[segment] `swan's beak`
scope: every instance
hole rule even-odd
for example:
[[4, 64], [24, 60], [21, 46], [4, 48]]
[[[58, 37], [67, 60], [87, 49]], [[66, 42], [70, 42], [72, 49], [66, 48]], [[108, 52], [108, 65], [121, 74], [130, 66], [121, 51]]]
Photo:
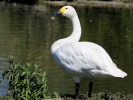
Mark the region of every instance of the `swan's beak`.
[[66, 9], [67, 8], [62, 8], [57, 11], [53, 13], [55, 14], [63, 14], [63, 13]]
[[59, 10], [55, 12], [53, 13], [55, 14], [61, 14], [60, 10]]

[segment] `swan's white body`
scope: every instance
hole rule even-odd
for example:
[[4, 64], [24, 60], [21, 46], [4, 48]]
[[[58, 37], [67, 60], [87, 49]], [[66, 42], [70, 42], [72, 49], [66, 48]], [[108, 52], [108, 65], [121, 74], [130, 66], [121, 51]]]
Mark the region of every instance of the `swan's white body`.
[[[63, 11], [61, 11], [62, 15], [68, 17], [72, 21], [73, 27], [73, 31], [71, 35], [69, 37], [62, 39], [59, 40], [54, 43], [51, 48], [51, 53], [54, 59], [64, 70], [72, 75], [76, 83], [78, 83], [80, 82], [80, 78], [85, 77], [87, 77], [91, 79], [96, 78], [104, 78], [109, 76], [125, 78], [124, 77], [128, 75], [117, 67], [113, 62], [112, 60], [106, 51], [100, 46], [94, 43], [88, 42], [79, 42], [79, 41], [81, 34], [81, 28], [79, 20], [76, 12], [74, 8], [70, 6], [64, 6], [63, 9]], [[66, 8], [68, 9], [65, 9]]]

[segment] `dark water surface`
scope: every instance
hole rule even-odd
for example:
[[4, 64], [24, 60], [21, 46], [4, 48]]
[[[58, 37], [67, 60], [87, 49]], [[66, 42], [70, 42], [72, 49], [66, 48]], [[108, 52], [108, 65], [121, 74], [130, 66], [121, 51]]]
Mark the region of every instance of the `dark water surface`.
[[[61, 38], [69, 36], [72, 30], [72, 26], [70, 21], [64, 17], [60, 16], [53, 15], [52, 13], [61, 7], [57, 7], [42, 5], [35, 5], [29, 6], [31, 5], [15, 4], [8, 4], [0, 3], [0, 80], [2, 80], [2, 75], [3, 70], [8, 68], [8, 64], [7, 62], [9, 55], [13, 55], [19, 61], [24, 63], [29, 62], [33, 64], [36, 63], [42, 67], [43, 71], [47, 71], [48, 85], [50, 91], [56, 91], [62, 93], [69, 93], [74, 94], [74, 84], [73, 80], [71, 76], [65, 72], [55, 63], [50, 54], [50, 48], [53, 42]], [[79, 16], [82, 28], [82, 34], [81, 41], [89, 41], [94, 42], [104, 47], [118, 67], [128, 73], [127, 77], [123, 79], [118, 78], [109, 80], [98, 80], [94, 81], [94, 85], [93, 92], [118, 92], [133, 93], [133, 51], [133, 9], [129, 8], [119, 8], [85, 7], [75, 7]], [[89, 80], [82, 79], [81, 84], [80, 93], [86, 93], [88, 90], [88, 85]], [[8, 84], [7, 80], [4, 80], [0, 86], [0, 94], [5, 94]]]

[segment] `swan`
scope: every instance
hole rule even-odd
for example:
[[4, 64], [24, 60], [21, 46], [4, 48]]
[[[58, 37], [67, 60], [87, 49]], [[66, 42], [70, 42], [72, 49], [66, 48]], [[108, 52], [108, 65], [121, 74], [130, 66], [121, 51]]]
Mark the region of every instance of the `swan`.
[[60, 14], [70, 19], [72, 23], [73, 27], [73, 30], [70, 36], [66, 38], [60, 39], [54, 42], [51, 47], [51, 54], [56, 63], [60, 66], [67, 72], [72, 75], [75, 82], [75, 98], [79, 97], [78, 96], [79, 89], [80, 85], [80, 79], [86, 77], [89, 79], [90, 79], [89, 88], [88, 97], [91, 97], [91, 93], [93, 84], [93, 79], [99, 79], [111, 77], [118, 77], [123, 78], [128, 75], [127, 74], [116, 66], [116, 65], [108, 54], [102, 47], [97, 44], [90, 42], [79, 42], [79, 40], [81, 36], [81, 27], [79, 19], [77, 14], [75, 10], [72, 6], [65, 6], [63, 7], [54, 13], [56, 14]]

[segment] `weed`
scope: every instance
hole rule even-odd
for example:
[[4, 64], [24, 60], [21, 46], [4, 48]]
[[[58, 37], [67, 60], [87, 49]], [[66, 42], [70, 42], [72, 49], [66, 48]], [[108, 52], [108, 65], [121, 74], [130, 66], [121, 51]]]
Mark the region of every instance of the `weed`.
[[14, 60], [13, 56], [10, 56], [9, 65], [9, 66], [8, 70], [4, 71], [2, 75], [4, 77], [2, 78], [7, 78], [9, 81], [9, 90], [12, 91], [12, 96], [17, 100], [39, 100], [43, 98], [43, 99], [55, 97], [58, 97], [58, 93], [54, 93], [54, 95], [51, 95], [48, 91], [47, 80], [46, 76], [46, 72], [42, 72], [39, 68], [39, 66], [35, 64], [33, 67], [30, 63], [27, 63], [23, 65], [20, 63], [16, 63]]

